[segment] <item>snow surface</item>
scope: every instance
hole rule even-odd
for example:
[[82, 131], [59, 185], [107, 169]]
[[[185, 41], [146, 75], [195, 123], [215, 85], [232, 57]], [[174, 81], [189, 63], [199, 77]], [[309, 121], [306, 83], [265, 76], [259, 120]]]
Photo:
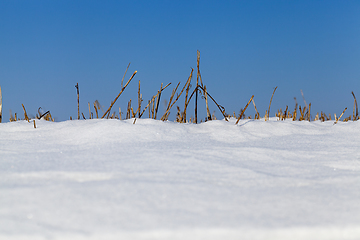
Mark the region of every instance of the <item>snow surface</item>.
[[37, 128], [25, 121], [0, 124], [0, 239], [191, 239], [328, 239], [360, 239], [360, 121], [343, 123], [324, 122], [286, 121], [241, 120], [238, 125], [222, 120], [213, 121], [200, 124], [182, 124], [145, 119], [120, 121], [95, 119], [89, 120], [58, 122], [36, 121]]

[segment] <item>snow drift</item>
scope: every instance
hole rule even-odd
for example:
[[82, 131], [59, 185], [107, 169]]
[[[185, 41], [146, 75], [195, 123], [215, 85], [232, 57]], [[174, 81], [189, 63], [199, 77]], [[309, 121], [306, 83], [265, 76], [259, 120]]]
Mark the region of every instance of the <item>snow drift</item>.
[[0, 239], [278, 239], [360, 239], [360, 122], [308, 122], [248, 120], [241, 120], [238, 125], [221, 120], [197, 124], [182, 124], [145, 119], [120, 121], [95, 119], [90, 120], [58, 122], [36, 121], [37, 128], [25, 121], [0, 124]]

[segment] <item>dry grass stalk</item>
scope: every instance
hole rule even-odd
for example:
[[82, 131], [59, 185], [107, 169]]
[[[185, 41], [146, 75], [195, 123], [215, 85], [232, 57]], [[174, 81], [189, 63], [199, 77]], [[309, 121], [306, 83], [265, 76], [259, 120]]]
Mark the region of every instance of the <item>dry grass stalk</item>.
[[130, 119], [131, 117], [131, 111], [130, 113], [131, 109], [130, 111], [131, 107], [131, 98], [128, 103], [127, 110], [126, 119]]
[[310, 114], [311, 107], [311, 103], [309, 103], [309, 107], [307, 115], [307, 119], [310, 123], [311, 119]]
[[235, 125], [238, 124], [239, 121], [243, 115], [248, 106], [252, 100], [254, 96], [253, 94], [252, 96], [248, 102], [245, 107], [241, 112], [241, 113], [238, 118], [235, 124]]
[[94, 107], [96, 115], [96, 118], [98, 118], [98, 111], [96, 102], [94, 102]]
[[88, 102], [89, 115], [89, 119], [93, 118], [91, 117], [92, 115], [90, 106], [90, 102]]
[[35, 120], [33, 120], [34, 128], [36, 128]]
[[301, 121], [305, 120], [304, 114], [306, 109], [306, 105], [302, 110], [301, 106], [299, 106], [300, 116], [299, 121]]
[[[358, 107], [356, 98], [354, 93], [352, 90], [352, 94], [354, 98], [354, 104], [353, 117], [353, 121], [355, 121], [359, 119], [358, 114]], [[355, 113], [355, 109], [356, 107], [356, 111]], [[1, 92], [1, 88], [0, 90]]]
[[254, 99], [252, 99], [252, 102], [254, 106], [256, 113], [254, 119], [260, 119], [260, 115], [255, 104]]
[[295, 102], [295, 106], [293, 114], [293, 116], [292, 120], [295, 121], [297, 118], [297, 108], [298, 104], [297, 103], [296, 98], [294, 98]]
[[163, 87], [163, 83], [161, 83], [161, 86], [159, 91], [158, 92], [158, 96], [155, 109], [154, 119], [158, 118], [157, 117], [157, 114], [160, 101], [162, 89]]
[[24, 112], [24, 116], [25, 120], [29, 122], [29, 119], [25, 108], [23, 104], [22, 105]]
[[141, 105], [143, 100], [142, 101], [142, 96], [140, 92], [140, 80], [139, 80], [138, 95], [138, 108], [137, 113], [138, 111], [138, 117], [140, 118]]
[[266, 115], [267, 117], [266, 116], [265, 121], [269, 120], [270, 110], [271, 105], [274, 94], [277, 88], [277, 86], [276, 86], [273, 92], [272, 96], [270, 100], [269, 107]]
[[81, 113], [84, 120], [86, 120], [86, 119], [83, 113]]
[[107, 114], [109, 113], [112, 107], [120, 96], [130, 82], [133, 78], [136, 75], [137, 71], [135, 71], [127, 82], [124, 87], [123, 86], [120, 92], [117, 96], [111, 103], [109, 107], [105, 113], [104, 113], [102, 117], [103, 119], [106, 115]]
[[[210, 98], [215, 104], [219, 109], [220, 111], [223, 115], [226, 121], [228, 121], [225, 111], [225, 108], [217, 103], [213, 97], [207, 92], [207, 96], [210, 97]], [[197, 86], [200, 88], [204, 91], [204, 88], [201, 86]], [[190, 99], [189, 100], [190, 102]]]
[[183, 120], [184, 124], [186, 122], [187, 108], [188, 104], [187, 99], [188, 101], [188, 96], [191, 84], [192, 74], [193, 76], [193, 70], [194, 70], [192, 67], [190, 75], [188, 79], [188, 84], [186, 90], [185, 100], [184, 109], [183, 116]]
[[348, 108], [345, 108], [341, 115], [340, 114], [339, 118], [336, 118], [336, 114], [334, 114], [335, 118], [335, 120], [334, 124], [336, 124], [341, 118], [347, 109]]
[[288, 118], [288, 107], [287, 105], [282, 119], [282, 120], [286, 120], [284, 119]]
[[181, 111], [179, 106], [177, 106], [177, 110], [176, 119], [175, 121], [181, 123], [183, 122]]
[[[149, 100], [147, 105], [143, 110], [140, 115], [139, 118], [141, 118], [141, 117], [148, 107], [150, 106], [149, 111], [149, 118], [153, 118], [151, 116], [151, 110], [152, 106], [151, 105], [154, 101], [157, 96], [158, 96], [159, 92], [157, 94], [153, 96], [151, 100]], [[163, 88], [160, 90], [162, 91], [166, 89], [170, 84], [171, 86], [171, 83], [168, 84]]]
[[122, 120], [122, 114], [120, 106], [119, 109], [119, 119]]
[[152, 117], [150, 118], [154, 119], [155, 105], [156, 100], [157, 102], [158, 95], [158, 93], [155, 98], [154, 96], [154, 100], [152, 102], [151, 111], [151, 115]]
[[199, 65], [200, 63], [200, 52], [201, 51], [197, 50], [197, 79], [196, 86], [195, 91], [196, 89], [195, 98], [195, 123], [197, 124], [197, 110], [198, 94], [199, 79], [200, 73]]
[[279, 110], [278, 108], [277, 114], [276, 112], [275, 116], [278, 117], [279, 122], [281, 119], [282, 121], [283, 116], [283, 113], [281, 107]]
[[79, 100], [79, 89], [78, 82], [75, 86], [77, 90], [77, 97], [78, 111], [78, 121], [80, 119], [80, 115]]
[[121, 83], [121, 90], [123, 87], [123, 81], [128, 70], [130, 65], [130, 63], [129, 63], [123, 76]]
[[167, 120], [166, 116], [169, 116], [168, 113], [173, 106], [178, 100], [183, 92], [187, 86], [189, 83], [190, 85], [191, 78], [189, 77], [187, 82], [185, 84], [181, 91], [177, 96], [177, 97], [172, 104], [171, 102], [176, 91], [180, 83], [180, 81], [177, 87], [176, 86], [176, 90], [174, 90], [172, 96], [170, 100], [167, 108], [164, 114], [161, 118], [161, 120], [165, 121]]
[[204, 93], [206, 105], [207, 115], [207, 120], [211, 120], [211, 115], [209, 109], [208, 102], [207, 93], [206, 86], [204, 86]]
[[135, 118], [136, 116], [136, 112], [134, 112], [132, 106], [131, 108], [131, 114], [132, 118]]
[[319, 119], [319, 113], [317, 113], [314, 119], [314, 121], [318, 121]]

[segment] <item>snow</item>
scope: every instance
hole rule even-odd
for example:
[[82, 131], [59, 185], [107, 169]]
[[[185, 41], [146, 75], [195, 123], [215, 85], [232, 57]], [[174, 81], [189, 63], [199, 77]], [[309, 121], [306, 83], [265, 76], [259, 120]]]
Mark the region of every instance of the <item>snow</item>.
[[231, 121], [218, 120], [199, 124], [182, 124], [146, 119], [120, 121], [95, 119], [58, 122], [36, 121], [36, 130], [31, 122], [22, 121], [0, 124], [0, 239], [185, 239], [356, 239], [360, 239], [360, 122], [320, 122], [278, 121], [274, 118], [269, 121], [257, 120], [241, 120], [237, 126]]

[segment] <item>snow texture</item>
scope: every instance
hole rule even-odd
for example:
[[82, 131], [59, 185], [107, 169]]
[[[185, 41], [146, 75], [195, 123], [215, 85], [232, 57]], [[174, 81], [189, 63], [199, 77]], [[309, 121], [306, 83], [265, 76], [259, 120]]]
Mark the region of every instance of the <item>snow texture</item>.
[[37, 128], [25, 121], [0, 124], [0, 239], [131, 239], [207, 239], [277, 239], [360, 239], [360, 121], [343, 123], [324, 122], [286, 121], [241, 120], [237, 126], [231, 121], [218, 120], [199, 124], [182, 124], [146, 119], [120, 121], [95, 119], [58, 122], [36, 121]]

